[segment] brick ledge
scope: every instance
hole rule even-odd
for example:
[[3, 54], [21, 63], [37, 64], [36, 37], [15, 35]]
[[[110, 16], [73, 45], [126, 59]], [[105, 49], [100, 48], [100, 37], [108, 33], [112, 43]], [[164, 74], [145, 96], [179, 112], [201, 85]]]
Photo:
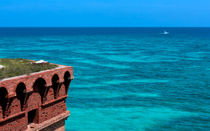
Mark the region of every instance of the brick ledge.
[[35, 124], [33, 123], [29, 125], [28, 124], [28, 128], [25, 130], [28, 131], [38, 131], [43, 129], [61, 120], [65, 119], [70, 115], [70, 111], [66, 111], [66, 112], [59, 115], [55, 117], [51, 118], [51, 119], [39, 124]]

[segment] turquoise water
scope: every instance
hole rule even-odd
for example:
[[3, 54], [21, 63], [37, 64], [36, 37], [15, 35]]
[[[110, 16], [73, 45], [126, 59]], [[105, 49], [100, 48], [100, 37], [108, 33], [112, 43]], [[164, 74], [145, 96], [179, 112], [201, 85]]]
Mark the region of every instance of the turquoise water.
[[[68, 95], [67, 104], [68, 108], [71, 112], [71, 116], [66, 121], [66, 129], [73, 131], [114, 131], [123, 130], [127, 131], [131, 130], [138, 131], [158, 131], [167, 130], [174, 131], [179, 130], [183, 131], [192, 130], [210, 130], [210, 28], [110, 28], [0, 28], [0, 56], [3, 58], [24, 58], [38, 60], [43, 59], [55, 63], [73, 66], [75, 79], [72, 81]], [[169, 35], [160, 35], [165, 30], [170, 31]]]

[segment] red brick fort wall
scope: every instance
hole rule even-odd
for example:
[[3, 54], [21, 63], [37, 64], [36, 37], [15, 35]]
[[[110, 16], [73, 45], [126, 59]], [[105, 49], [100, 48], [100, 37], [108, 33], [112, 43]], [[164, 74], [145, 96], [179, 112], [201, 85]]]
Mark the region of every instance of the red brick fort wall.
[[27, 75], [20, 76], [7, 79], [0, 80], [0, 131], [15, 131], [26, 130], [28, 125], [32, 123], [39, 124], [51, 119], [63, 113], [67, 110], [65, 100], [67, 97], [67, 92], [72, 79], [73, 79], [73, 68], [68, 66], [60, 66], [57, 68]]

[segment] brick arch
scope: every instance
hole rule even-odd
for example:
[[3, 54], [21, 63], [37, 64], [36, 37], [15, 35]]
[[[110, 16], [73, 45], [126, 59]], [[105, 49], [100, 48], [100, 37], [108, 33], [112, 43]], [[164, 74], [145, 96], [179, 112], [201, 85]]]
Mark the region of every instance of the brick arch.
[[58, 74], [54, 74], [52, 77], [51, 81], [53, 86], [54, 83], [59, 83], [59, 78]]
[[[26, 85], [27, 85], [27, 78], [24, 78], [24, 76], [19, 76], [21, 77], [17, 76], [20, 78], [18, 78], [14, 79], [16, 78], [11, 78], [11, 80], [9, 80], [9, 83], [8, 81], [6, 86], [8, 90], [9, 95], [10, 99], [11, 97], [15, 97], [17, 95], [16, 90], [18, 85], [21, 83], [26, 87], [26, 92], [31, 91], [29, 90], [28, 89]], [[10, 88], [8, 88], [9, 85]]]
[[56, 99], [58, 95], [59, 87], [59, 76], [56, 74], [54, 74], [51, 80], [52, 84], [52, 86], [54, 93], [54, 98]]
[[40, 77], [41, 78], [36, 79], [33, 85], [33, 91], [39, 93], [41, 97], [41, 102], [44, 103], [46, 96], [47, 89], [46, 84], [46, 83], [45, 79], [44, 79]]
[[47, 74], [41, 74], [41, 75], [37, 73], [38, 74], [34, 73], [36, 74], [32, 74], [30, 79], [27, 79], [25, 83], [26, 83], [27, 92], [35, 91], [34, 90], [34, 84], [38, 82], [36, 81], [43, 79], [41, 80], [45, 81], [45, 86], [47, 87], [51, 85], [51, 83], [50, 79], [51, 75], [46, 73]]
[[8, 102], [8, 92], [6, 88], [4, 87], [0, 87], [0, 104], [2, 111], [2, 115], [4, 119], [6, 113]]
[[22, 110], [24, 110], [24, 107], [26, 103], [26, 87], [24, 83], [22, 82], [20, 82], [17, 86], [15, 92], [16, 92], [16, 96], [19, 101], [20, 101], [21, 109]]
[[71, 79], [71, 75], [69, 71], [65, 71], [64, 74], [63, 79], [64, 77], [64, 82], [66, 80], [70, 80]]
[[65, 93], [67, 94], [71, 81], [71, 75], [69, 71], [67, 71], [64, 73], [63, 79], [64, 78]]

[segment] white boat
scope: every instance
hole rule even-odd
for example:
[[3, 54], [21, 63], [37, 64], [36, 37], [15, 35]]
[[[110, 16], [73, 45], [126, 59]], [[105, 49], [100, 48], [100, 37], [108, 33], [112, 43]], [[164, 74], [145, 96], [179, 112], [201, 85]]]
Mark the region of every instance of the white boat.
[[165, 35], [169, 34], [169, 32], [165, 31], [162, 33], [161, 34]]

